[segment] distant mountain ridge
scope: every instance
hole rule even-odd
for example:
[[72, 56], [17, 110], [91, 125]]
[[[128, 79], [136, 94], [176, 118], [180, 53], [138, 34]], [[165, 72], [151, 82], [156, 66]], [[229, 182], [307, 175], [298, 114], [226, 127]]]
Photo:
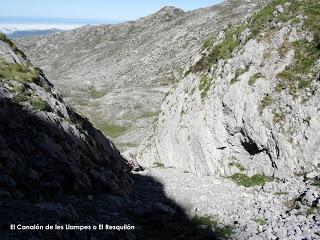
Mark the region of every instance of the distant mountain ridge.
[[11, 33], [7, 34], [7, 36], [13, 39], [17, 38], [33, 36], [41, 36], [49, 34], [58, 32], [62, 32], [64, 30], [53, 28], [52, 29], [42, 30], [24, 30], [15, 31]]

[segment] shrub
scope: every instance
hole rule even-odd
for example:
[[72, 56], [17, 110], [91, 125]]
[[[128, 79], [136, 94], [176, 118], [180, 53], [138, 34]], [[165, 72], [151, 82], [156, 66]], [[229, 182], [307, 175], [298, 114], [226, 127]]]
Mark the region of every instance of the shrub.
[[47, 110], [48, 106], [48, 104], [39, 97], [36, 97], [32, 98], [30, 102], [34, 109], [38, 111], [43, 111]]
[[273, 100], [271, 97], [272, 96], [267, 95], [263, 97], [260, 103], [259, 107], [259, 111], [260, 115], [262, 114], [264, 109], [268, 106], [272, 104]]

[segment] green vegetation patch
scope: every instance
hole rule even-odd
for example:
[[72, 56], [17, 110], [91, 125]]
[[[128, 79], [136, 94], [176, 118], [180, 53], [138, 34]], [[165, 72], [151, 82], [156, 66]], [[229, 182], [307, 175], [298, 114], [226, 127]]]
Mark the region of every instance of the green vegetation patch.
[[224, 237], [230, 237], [234, 232], [234, 227], [228, 225], [221, 227], [218, 226], [218, 222], [210, 216], [197, 216], [197, 215], [193, 217], [191, 221], [193, 225], [197, 226], [204, 225], [211, 228], [214, 228], [215, 233], [219, 236]]
[[30, 102], [33, 108], [38, 111], [44, 111], [48, 109], [48, 104], [43, 100], [41, 99], [43, 98], [37, 97], [33, 97]]
[[293, 63], [287, 67], [284, 71], [279, 74], [278, 77], [282, 82], [277, 85], [276, 88], [277, 91], [282, 91], [285, 89], [289, 89], [289, 93], [295, 97], [298, 95], [298, 90], [306, 89], [310, 86], [313, 79], [315, 79], [317, 72], [315, 68], [316, 61], [320, 58], [320, 30], [319, 26], [320, 18], [320, 2], [316, 0], [307, 0], [303, 1], [292, 1], [291, 3], [284, 12], [292, 18], [299, 14], [305, 16], [303, 29], [300, 30], [307, 31], [313, 33], [313, 41], [309, 42], [306, 40], [299, 40], [293, 43], [295, 54]]
[[275, 124], [283, 122], [285, 119], [285, 114], [282, 112], [276, 112], [275, 114], [274, 112], [273, 121]]
[[[305, 29], [313, 33], [314, 35], [314, 39], [311, 53], [314, 52], [316, 46], [319, 52], [320, 46], [320, 29], [318, 24], [320, 21], [320, 4], [318, 0], [291, 1], [289, 6], [283, 6], [287, 1], [285, 0], [274, 0], [263, 8], [251, 16], [247, 22], [241, 25], [233, 27], [229, 27], [225, 32], [225, 38], [218, 44], [214, 45], [214, 39], [212, 36], [205, 40], [201, 49], [203, 50], [207, 49], [207, 53], [202, 53], [201, 59], [184, 74], [187, 75], [191, 72], [197, 72], [210, 69], [213, 65], [217, 63], [219, 59], [227, 59], [231, 57], [232, 53], [240, 44], [240, 35], [246, 28], [250, 29], [250, 34], [247, 39], [248, 40], [255, 37], [265, 29], [272, 29], [271, 21], [275, 18], [280, 21], [285, 22], [291, 21], [294, 22], [299, 22], [296, 16], [301, 13], [307, 16], [304, 22], [305, 24]], [[274, 12], [277, 5], [282, 5], [284, 9], [284, 11], [275, 17]], [[313, 57], [312, 55], [305, 56], [305, 62], [314, 62], [314, 57], [318, 56], [316, 53]], [[304, 83], [300, 86], [303, 87]]]
[[314, 214], [319, 215], [320, 213], [320, 207], [311, 207], [309, 208], [308, 208], [306, 213], [308, 214], [306, 215], [310, 215]]
[[254, 85], [257, 80], [263, 77], [261, 73], [257, 73], [252, 76], [250, 78], [248, 82], [248, 83], [250, 86]]
[[7, 80], [14, 80], [22, 82], [32, 82], [39, 77], [39, 72], [37, 68], [28, 68], [27, 66], [20, 64], [12, 63], [8, 63], [6, 62], [2, 59], [0, 59], [0, 78]]
[[320, 178], [314, 178], [311, 184], [314, 186], [316, 186], [320, 187]]
[[248, 71], [248, 67], [244, 68], [246, 69], [240, 69], [242, 68], [237, 69], [235, 73], [235, 77], [230, 81], [230, 84], [234, 84], [235, 82], [239, 81], [239, 76], [240, 76], [246, 72]]
[[237, 184], [246, 187], [250, 187], [254, 186], [263, 185], [267, 182], [272, 180], [272, 178], [270, 177], [259, 174], [256, 174], [251, 177], [241, 173], [237, 173], [232, 176], [229, 178]]
[[117, 125], [113, 125], [108, 123], [106, 123], [98, 125], [98, 128], [107, 136], [109, 136], [113, 138], [116, 138], [124, 134], [130, 127]]
[[273, 100], [271, 96], [267, 95], [263, 97], [259, 105], [259, 112], [261, 116], [263, 112], [266, 107], [270, 106], [273, 102]]
[[251, 35], [252, 37], [257, 36], [260, 32], [262, 30], [268, 28], [270, 23], [274, 17], [273, 12], [274, 12], [277, 5], [282, 5], [287, 1], [283, 0], [274, 0], [263, 8], [254, 14], [252, 16], [249, 21], [249, 27], [251, 30]]
[[199, 88], [202, 101], [207, 97], [207, 94], [211, 86], [212, 82], [213, 79], [210, 77], [206, 76], [202, 76], [200, 80]]
[[267, 221], [264, 219], [257, 219], [255, 220], [258, 225], [262, 226], [267, 224]]
[[314, 41], [319, 47], [320, 45], [320, 30], [319, 26], [320, 18], [320, 2], [317, 0], [306, 0], [302, 1], [291, 1], [291, 3], [288, 7], [287, 14], [293, 17], [299, 15], [297, 14], [302, 14], [306, 16], [308, 17], [304, 20], [304, 26], [306, 29], [314, 34]]
[[24, 85], [20, 86], [14, 86], [11, 90], [11, 91], [14, 95], [14, 101], [18, 103], [20, 103], [25, 102], [29, 100], [31, 96], [31, 93], [27, 91], [27, 90]]
[[220, 43], [216, 45], [214, 45], [210, 43], [212, 38], [206, 40], [203, 45], [201, 49], [206, 49], [210, 47], [211, 45], [211, 47], [208, 52], [209, 53], [204, 54], [200, 60], [192, 67], [191, 71], [194, 72], [198, 72], [203, 70], [207, 70], [211, 68], [211, 66], [217, 63], [219, 59], [226, 59], [230, 58], [233, 51], [236, 48], [240, 45], [240, 35], [242, 31], [246, 28], [246, 25], [240, 25], [242, 26], [237, 26], [230, 28], [225, 32], [225, 36], [224, 40]]
[[251, 33], [248, 39], [252, 38], [257, 35], [260, 31], [270, 25], [270, 23], [274, 16], [273, 13], [277, 5], [285, 3], [285, 0], [277, 0], [273, 1], [265, 7], [256, 13], [249, 19], [248, 23], [244, 24], [238, 26], [230, 27], [225, 31], [225, 37], [221, 43], [214, 45], [212, 37], [208, 38], [204, 43], [201, 50], [210, 48], [208, 53], [204, 54], [200, 60], [196, 63], [188, 73], [191, 71], [196, 72], [210, 69], [211, 66], [217, 63], [219, 59], [227, 59], [231, 57], [232, 53], [240, 44], [240, 36], [243, 31], [247, 28], [251, 30]]
[[309, 87], [311, 83], [312, 79], [314, 79], [317, 73], [315, 69], [315, 65], [316, 61], [320, 58], [320, 49], [315, 42], [308, 42], [305, 40], [299, 40], [293, 43], [295, 54], [293, 63], [286, 67], [284, 71], [278, 74], [278, 77], [282, 82], [277, 85], [276, 88], [277, 92], [289, 88], [289, 93], [295, 96], [298, 89], [305, 89]]

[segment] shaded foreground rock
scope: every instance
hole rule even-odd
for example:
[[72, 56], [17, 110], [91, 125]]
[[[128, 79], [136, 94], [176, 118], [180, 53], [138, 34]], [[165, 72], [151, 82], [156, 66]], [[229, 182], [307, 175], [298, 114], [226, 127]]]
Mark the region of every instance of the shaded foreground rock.
[[64, 102], [61, 96], [46, 78], [41, 71], [33, 67], [29, 61], [17, 51], [10, 46], [11, 42], [0, 41], [1, 74], [0, 91], [0, 189], [5, 192], [13, 198], [44, 198], [52, 195], [64, 193], [85, 194], [102, 192], [127, 192], [130, 188], [130, 179], [125, 159], [121, 157], [120, 153], [109, 140], [105, 138], [101, 132], [93, 127], [89, 121], [79, 115]]

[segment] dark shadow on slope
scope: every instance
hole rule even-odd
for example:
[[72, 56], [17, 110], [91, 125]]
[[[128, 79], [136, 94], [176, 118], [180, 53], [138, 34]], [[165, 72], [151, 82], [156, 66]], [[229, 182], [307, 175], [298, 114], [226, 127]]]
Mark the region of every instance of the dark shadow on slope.
[[63, 118], [52, 112], [35, 112], [8, 99], [0, 99], [0, 188], [8, 192], [15, 198], [21, 197], [36, 200], [42, 200], [66, 193], [71, 194], [95, 194], [107, 191], [113, 193], [118, 192], [125, 193], [130, 182], [125, 160], [109, 141], [85, 119], [68, 109], [69, 115], [68, 119]]
[[[112, 149], [108, 140], [87, 121], [79, 119], [81, 127], [88, 136], [85, 141], [71, 132], [67, 133], [55, 124], [48, 120], [49, 114], [43, 115], [28, 111], [18, 104], [7, 99], [0, 99], [0, 239], [119, 239], [216, 239], [215, 235], [210, 228], [195, 226], [190, 220], [182, 207], [171, 199], [166, 196], [162, 184], [150, 177], [129, 173], [125, 161], [116, 149]], [[55, 225], [94, 225], [98, 224], [121, 225], [128, 224], [135, 226], [135, 230], [119, 231], [115, 230], [93, 231], [31, 231], [9, 230], [11, 224], [21, 224], [28, 225], [39, 224], [44, 226], [48, 224]]]

